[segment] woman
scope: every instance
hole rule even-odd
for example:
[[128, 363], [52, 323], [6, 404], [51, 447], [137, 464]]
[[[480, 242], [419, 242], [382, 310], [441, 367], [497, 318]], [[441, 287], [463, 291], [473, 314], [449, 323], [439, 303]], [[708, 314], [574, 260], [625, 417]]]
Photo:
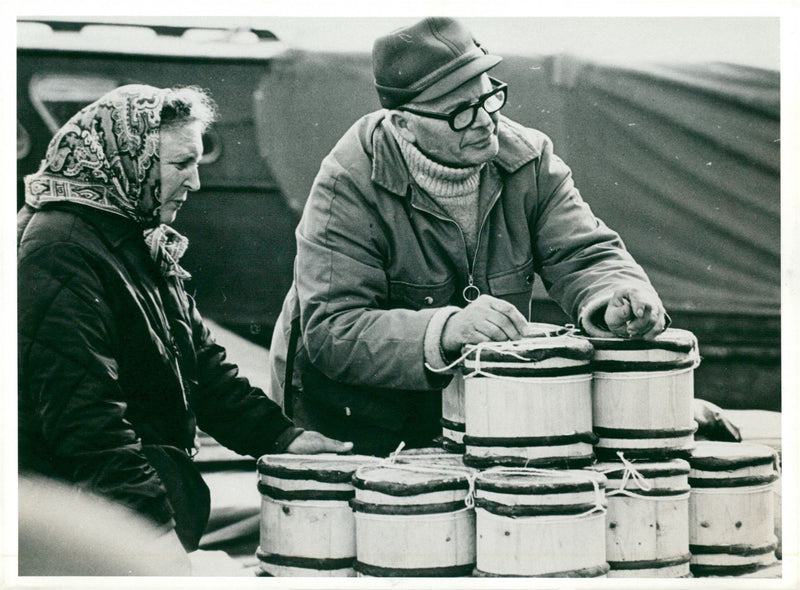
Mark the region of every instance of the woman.
[[199, 190], [198, 163], [202, 155], [202, 132], [215, 120], [215, 103], [199, 88], [160, 89], [140, 84], [117, 88], [75, 115], [53, 137], [39, 171], [25, 179], [26, 205], [18, 216], [19, 468], [66, 480], [118, 501], [175, 530], [186, 550], [196, 549], [209, 515], [209, 492], [192, 461], [197, 426], [234, 451], [256, 457], [269, 452], [348, 452], [352, 446], [297, 428], [262, 391], [251, 386], [226, 359], [225, 349], [215, 343], [183, 285], [191, 276], [179, 263], [188, 241], [170, 227], [190, 191]]

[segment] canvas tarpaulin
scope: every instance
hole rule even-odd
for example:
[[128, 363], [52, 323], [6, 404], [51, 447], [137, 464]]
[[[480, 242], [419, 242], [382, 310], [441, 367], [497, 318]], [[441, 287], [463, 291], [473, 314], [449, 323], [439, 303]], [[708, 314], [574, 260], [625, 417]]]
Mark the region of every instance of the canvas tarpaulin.
[[[552, 137], [556, 151], [570, 166], [582, 195], [599, 217], [620, 233], [629, 249], [648, 273], [669, 310], [692, 312], [776, 316], [780, 313], [780, 164], [779, 72], [727, 64], [625, 66], [602, 64], [561, 56], [509, 56], [491, 73], [509, 83], [509, 101], [502, 113], [522, 123], [540, 129]], [[301, 207], [322, 159], [357, 116], [378, 108], [368, 55], [307, 53], [295, 52], [284, 63], [276, 63], [262, 81], [256, 101], [260, 149], [289, 200]]]
[[778, 314], [780, 306], [780, 169], [779, 81], [777, 73], [721, 64], [703, 66], [659, 67], [632, 69], [590, 66], [584, 68], [571, 88], [566, 88], [566, 122], [571, 160], [577, 182], [598, 215], [621, 234], [627, 246], [646, 269], [668, 308], [741, 314]]

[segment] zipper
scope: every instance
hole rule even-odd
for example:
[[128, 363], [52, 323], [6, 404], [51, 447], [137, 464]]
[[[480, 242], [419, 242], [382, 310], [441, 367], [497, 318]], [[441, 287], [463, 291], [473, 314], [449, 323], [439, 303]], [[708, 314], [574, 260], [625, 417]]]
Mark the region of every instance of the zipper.
[[[474, 270], [477, 260], [477, 256], [480, 249], [480, 243], [482, 232], [491, 211], [498, 199], [502, 191], [502, 185], [490, 200], [480, 224], [476, 240], [476, 244], [471, 263], [467, 259], [467, 268], [468, 272], [467, 281], [467, 286], [462, 290], [462, 297], [469, 303], [475, 301], [481, 294], [480, 289], [474, 283]], [[412, 201], [411, 206], [419, 211], [430, 214], [439, 219], [453, 224], [456, 226], [462, 239], [465, 255], [467, 250], [466, 241], [463, 230], [459, 224], [451, 218], [442, 215], [432, 210], [419, 206]]]

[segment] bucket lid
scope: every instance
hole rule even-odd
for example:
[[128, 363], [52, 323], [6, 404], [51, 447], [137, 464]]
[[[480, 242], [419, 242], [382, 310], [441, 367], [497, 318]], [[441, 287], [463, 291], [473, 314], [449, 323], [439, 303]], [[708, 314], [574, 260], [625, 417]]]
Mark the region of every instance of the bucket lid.
[[[637, 472], [646, 478], [678, 476], [688, 475], [690, 470], [690, 466], [688, 462], [682, 459], [672, 459], [663, 461], [633, 460], [629, 462]], [[623, 478], [628, 466], [621, 462], [610, 461], [606, 462], [598, 462], [589, 468], [602, 473], [610, 480], [617, 480]]]
[[689, 482], [690, 466], [687, 461], [680, 459], [670, 460], [645, 460], [641, 461], [633, 460], [600, 462], [588, 468], [604, 474], [607, 478], [607, 495], [616, 495], [625, 491], [632, 492], [637, 496], [675, 496], [684, 494], [690, 491]]
[[357, 489], [374, 491], [394, 496], [409, 496], [436, 491], [469, 489], [469, 479], [473, 470], [467, 467], [434, 465], [421, 465], [416, 463], [372, 465], [360, 467], [354, 474], [352, 480], [353, 486]]
[[602, 473], [585, 470], [549, 470], [525, 468], [498, 468], [488, 470], [478, 474], [475, 481], [475, 489], [499, 493], [531, 495], [569, 493], [588, 491], [594, 490], [596, 486], [601, 490], [606, 487], [607, 479]]
[[776, 451], [769, 446], [753, 443], [744, 443], [713, 441], [698, 441], [689, 458], [689, 462], [693, 470], [718, 471], [727, 471], [747, 467], [777, 463]]
[[398, 457], [423, 457], [448, 456], [454, 454], [440, 447], [425, 447], [421, 448], [404, 449], [398, 452], [395, 456]]
[[402, 451], [394, 456], [395, 462], [403, 464], [414, 464], [436, 466], [454, 466], [469, 470], [471, 469], [464, 464], [463, 459], [463, 454], [449, 452], [443, 449], [415, 449], [408, 451]]
[[550, 359], [567, 359], [575, 361], [590, 361], [593, 355], [592, 345], [585, 339], [564, 334], [564, 335], [527, 337], [519, 340], [475, 345], [470, 344], [464, 347], [465, 363], [475, 362], [479, 358], [482, 363], [487, 362], [519, 363], [524, 364], [540, 362]]
[[312, 455], [281, 454], [267, 455], [260, 457], [257, 463], [257, 469], [259, 474], [285, 479], [302, 479], [313, 480], [328, 483], [341, 483], [350, 482], [354, 472], [363, 465], [374, 464], [382, 460], [374, 456], [356, 455], [341, 455], [325, 453]]
[[581, 336], [589, 341], [596, 350], [629, 350], [633, 351], [652, 350], [664, 350], [689, 354], [698, 347], [697, 339], [693, 333], [686, 330], [674, 328], [668, 328], [653, 339], [649, 340], [634, 338], [598, 337], [586, 336]]

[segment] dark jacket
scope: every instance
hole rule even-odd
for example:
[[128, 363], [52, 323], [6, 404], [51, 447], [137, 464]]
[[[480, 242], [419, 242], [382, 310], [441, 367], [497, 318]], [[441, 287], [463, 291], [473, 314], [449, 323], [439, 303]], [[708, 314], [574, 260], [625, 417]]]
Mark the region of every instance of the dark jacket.
[[164, 524], [176, 520], [180, 536], [186, 519], [197, 519], [203, 528], [208, 514], [208, 492], [189, 458], [193, 454], [197, 426], [234, 451], [257, 457], [285, 443], [295, 429], [276, 404], [238, 375], [237, 367], [226, 361], [225, 350], [214, 341], [179, 278], [162, 278], [145, 247], [140, 226], [131, 220], [81, 205], [64, 203], [34, 212], [26, 207], [20, 212], [18, 262], [19, 466], [76, 483], [118, 500]]
[[469, 261], [461, 228], [413, 181], [393, 137], [381, 126], [385, 110], [363, 117], [346, 133], [322, 163], [297, 230], [297, 254], [294, 283], [285, 302], [271, 346], [273, 398], [282, 391], [290, 320], [299, 318], [301, 336], [296, 365], [301, 386], [299, 424], [312, 426], [331, 436], [357, 430], [366, 423], [379, 427], [386, 439], [376, 446], [376, 435], [365, 430], [363, 439], [353, 438], [357, 452], [389, 450], [401, 440], [418, 442], [440, 431], [439, 392], [448, 379], [425, 368], [423, 342], [427, 326], [439, 308], [450, 305], [465, 307], [463, 290], [471, 281], [482, 292], [509, 301], [527, 317], [535, 278], [538, 273], [550, 295], [578, 323], [605, 305], [615, 288], [625, 281], [653, 289], [643, 270], [628, 253], [618, 235], [595, 217], [573, 184], [570, 168], [553, 152], [552, 142], [542, 133], [501, 117], [499, 125], [500, 154], [483, 169], [480, 184], [480, 224], [476, 256]]

